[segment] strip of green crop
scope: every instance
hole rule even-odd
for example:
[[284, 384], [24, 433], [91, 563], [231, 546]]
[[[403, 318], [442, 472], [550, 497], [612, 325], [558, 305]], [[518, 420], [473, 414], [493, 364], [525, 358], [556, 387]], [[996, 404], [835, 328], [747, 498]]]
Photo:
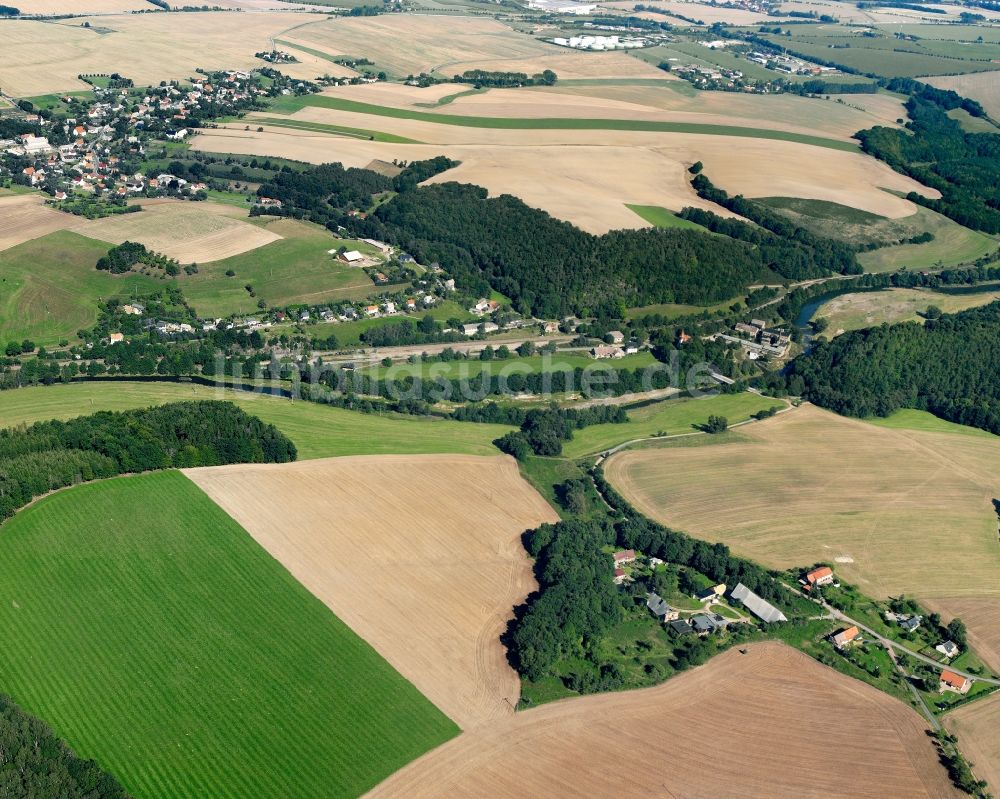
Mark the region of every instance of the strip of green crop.
[[622, 130], [648, 132], [686, 133], [781, 140], [845, 151], [859, 151], [856, 143], [778, 130], [722, 125], [644, 120], [576, 118], [514, 118], [453, 115], [382, 106], [326, 95], [282, 96], [273, 102], [270, 110], [279, 113], [292, 113], [307, 107], [313, 107], [454, 126], [495, 129]]

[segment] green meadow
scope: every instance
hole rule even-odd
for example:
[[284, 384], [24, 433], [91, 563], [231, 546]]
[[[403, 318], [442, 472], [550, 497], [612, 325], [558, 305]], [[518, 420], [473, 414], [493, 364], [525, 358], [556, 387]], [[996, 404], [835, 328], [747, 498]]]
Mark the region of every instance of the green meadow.
[[241, 391], [178, 383], [149, 383], [108, 381], [26, 388], [0, 392], [0, 428], [50, 419], [67, 419], [104, 410], [123, 410], [185, 400], [218, 399], [231, 401], [248, 412], [277, 427], [295, 443], [301, 459], [363, 454], [417, 454], [454, 453], [495, 456], [498, 452], [491, 442], [513, 428], [501, 425], [470, 423], [391, 414], [366, 414], [305, 401], [295, 401]]

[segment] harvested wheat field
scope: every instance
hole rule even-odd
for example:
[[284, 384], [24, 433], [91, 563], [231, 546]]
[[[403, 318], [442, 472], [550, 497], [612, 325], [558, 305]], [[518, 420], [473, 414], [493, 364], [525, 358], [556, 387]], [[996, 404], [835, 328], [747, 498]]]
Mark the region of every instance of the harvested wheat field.
[[275, 465], [232, 466], [190, 470], [185, 473], [237, 521], [295, 577], [455, 722], [466, 729], [512, 714], [519, 697], [519, 678], [508, 664], [499, 638], [513, 610], [535, 586], [530, 563], [519, 539], [523, 530], [557, 518], [549, 506], [520, 476], [515, 462], [510, 457], [438, 456], [360, 456]]
[[[261, 66], [263, 62], [253, 57], [255, 52], [270, 49], [272, 38], [310, 18], [293, 12], [245, 13], [236, 18], [232, 12], [205, 12], [201, 13], [159, 13], [135, 15], [126, 14], [79, 18], [56, 23], [25, 20], [11, 20], [0, 22], [4, 51], [0, 66], [0, 85], [10, 96], [27, 97], [55, 92], [91, 88], [77, 78], [78, 74], [120, 71], [139, 85], [158, 84], [160, 80], [188, 79], [196, 69], [243, 69]], [[350, 74], [350, 70], [340, 71], [337, 65], [316, 59], [300, 77], [313, 77], [317, 74]], [[234, 25], [238, 23], [240, 36], [233, 36]], [[84, 22], [91, 22], [92, 28], [82, 28]], [[301, 64], [291, 66], [293, 73]], [[310, 58], [303, 53], [300, 61]]]
[[915, 207], [905, 199], [883, 190], [934, 192], [865, 155], [792, 142], [687, 133], [584, 130], [522, 130], [474, 128], [313, 108], [292, 115], [291, 119], [387, 130], [428, 144], [387, 143], [267, 126], [264, 113], [253, 118], [266, 129], [262, 133], [235, 128], [202, 131], [192, 141], [192, 147], [203, 151], [278, 156], [318, 163], [334, 160], [362, 168], [373, 160], [416, 160], [444, 154], [462, 162], [460, 167], [435, 177], [434, 181], [458, 180], [483, 185], [493, 194], [512, 193], [530, 204], [596, 233], [618, 228], [643, 226], [644, 222], [626, 208], [626, 204], [657, 205], [677, 211], [686, 206], [708, 207], [691, 190], [687, 167], [700, 159], [713, 182], [733, 194], [764, 196], [781, 195], [833, 201], [893, 218], [912, 215]]
[[1000, 784], [1000, 694], [996, 694], [991, 697], [957, 709], [944, 717], [944, 725], [949, 731], [958, 736], [960, 749], [972, 765], [977, 778], [985, 780], [993, 790]]
[[[779, 416], [739, 428], [738, 435], [726, 442], [683, 448], [654, 448], [622, 452], [610, 458], [606, 475], [640, 510], [666, 524], [710, 541], [719, 541], [775, 569], [808, 565], [821, 560], [836, 563], [838, 572], [870, 595], [882, 597], [904, 593], [922, 600], [947, 597], [1000, 599], [1000, 549], [997, 545], [997, 516], [991, 501], [1000, 495], [1000, 438], [878, 427], [806, 405]], [[989, 621], [973, 608], [962, 616], [971, 629], [984, 630]]]
[[74, 226], [78, 221], [77, 217], [53, 209], [46, 206], [41, 196], [33, 194], [0, 197], [0, 252], [32, 239], [38, 238], [52, 232]]
[[[657, 0], [655, 7], [710, 25], [717, 22], [733, 25], [754, 25], [773, 22], [773, 18], [765, 14], [751, 11], [741, 8], [728, 8], [681, 0]], [[634, 14], [635, 4], [628, 2], [601, 3], [601, 9], [616, 9], [630, 15]], [[648, 13], [641, 16], [658, 22], [667, 21], [681, 27], [689, 27], [689, 23], [667, 17], [662, 14]]]
[[152, 6], [144, 0], [19, 0], [18, 7], [23, 15], [27, 16], [36, 15], [46, 16], [50, 15], [81, 14], [107, 14], [149, 10]]
[[241, 209], [216, 203], [175, 200], [147, 200], [142, 203], [143, 211], [79, 223], [72, 228], [77, 233], [113, 244], [119, 244], [127, 240], [141, 243], [151, 249], [176, 259], [182, 263], [201, 263], [223, 259], [252, 250], [278, 240], [281, 236], [265, 228], [246, 222], [247, 214]]
[[988, 114], [995, 119], [1000, 119], [1000, 78], [996, 75], [989, 72], [971, 74], [934, 77], [923, 79], [929, 84], [942, 89], [951, 89], [966, 97], [976, 100], [981, 103]]
[[512, 70], [533, 73], [552, 68], [562, 78], [659, 76], [663, 73], [654, 67], [620, 52], [598, 53], [573, 52], [515, 31], [501, 22], [490, 19], [444, 15], [385, 15], [376, 17], [336, 18], [301, 26], [281, 38], [335, 54], [363, 55], [391, 74], [399, 77], [433, 71], [448, 78], [469, 69]]
[[[833, 785], [837, 796], [849, 799], [882, 799], [886, 797], [941, 799], [959, 796], [938, 761], [921, 717], [909, 707], [869, 686], [842, 675], [779, 643], [749, 645], [746, 656], [732, 649], [700, 667], [653, 688], [631, 692], [594, 695], [549, 704], [469, 731], [408, 765], [367, 794], [368, 799], [388, 797], [485, 796], [495, 797], [653, 796], [695, 799], [735, 796], [774, 799], [830, 796]], [[819, 731], [809, 719], [824, 719]]]

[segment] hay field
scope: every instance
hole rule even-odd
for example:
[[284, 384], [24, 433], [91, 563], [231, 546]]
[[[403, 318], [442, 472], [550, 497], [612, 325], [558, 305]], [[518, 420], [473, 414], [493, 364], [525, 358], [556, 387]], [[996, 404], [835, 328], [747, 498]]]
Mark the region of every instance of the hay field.
[[444, 154], [462, 162], [459, 167], [435, 177], [436, 181], [459, 180], [485, 186], [492, 194], [511, 193], [528, 203], [594, 232], [645, 226], [626, 204], [661, 206], [676, 211], [686, 206], [707, 207], [691, 189], [686, 168], [700, 159], [713, 182], [731, 193], [768, 197], [776, 193], [838, 202], [894, 218], [912, 215], [914, 205], [881, 189], [930, 191], [863, 154], [814, 147], [794, 142], [695, 134], [570, 130], [512, 130], [462, 127], [313, 108], [297, 113], [294, 118], [370, 127], [374, 124], [428, 144], [404, 144], [375, 142], [265, 126], [264, 133], [234, 129], [205, 130], [193, 139], [192, 146], [205, 151], [280, 156], [318, 163], [336, 159], [350, 166], [364, 167], [372, 160], [416, 160]]
[[985, 291], [954, 293], [937, 292], [921, 289], [908, 289], [896, 288], [873, 292], [863, 292], [840, 295], [823, 304], [815, 315], [816, 319], [825, 319], [829, 325], [823, 336], [829, 338], [844, 332], [883, 324], [907, 321], [923, 322], [919, 312], [923, 312], [931, 305], [936, 305], [947, 313], [953, 313], [1000, 299], [1000, 285]]
[[[708, 540], [721, 542], [775, 569], [806, 565], [822, 560], [836, 562], [841, 575], [875, 597], [904, 593], [926, 600], [962, 597], [1000, 599], [1000, 550], [997, 546], [997, 517], [991, 500], [1000, 495], [1000, 438], [877, 427], [807, 406], [740, 429], [740, 441], [683, 448], [626, 451], [609, 459], [607, 476], [639, 509], [662, 522]], [[988, 630], [989, 617], [974, 610], [964, 618], [971, 630]]]
[[944, 725], [949, 731], [958, 736], [960, 749], [973, 766], [977, 778], [986, 780], [992, 790], [1000, 783], [1000, 702], [1000, 693], [984, 700], [957, 709], [948, 714], [944, 719]]
[[[731, 92], [705, 92], [689, 93], [683, 90], [688, 84], [679, 80], [673, 81], [644, 85], [590, 85], [558, 86], [554, 89], [530, 88], [519, 90], [525, 98], [537, 98], [540, 103], [540, 113], [545, 114], [545, 103], [555, 96], [562, 98], [575, 97], [584, 104], [580, 116], [615, 116], [616, 106], [624, 114], [658, 111], [652, 118], [745, 126], [829, 136], [849, 141], [858, 130], [877, 125], [896, 127], [896, 119], [904, 116], [901, 100], [889, 95], [846, 95], [844, 104], [789, 94], [749, 95]], [[486, 102], [493, 92], [459, 98], [447, 107], [450, 113], [462, 113], [463, 108]]]
[[[367, 798], [478, 796], [518, 799], [525, 797], [623, 796], [696, 797], [748, 796], [775, 799], [820, 799], [834, 794], [845, 799], [882, 799], [889, 796], [913, 799], [956, 799], [960, 794], [952, 787], [925, 732], [925, 723], [913, 709], [867, 685], [842, 675], [779, 643], [750, 644], [746, 656], [733, 649], [653, 689], [594, 695], [547, 704], [462, 735], [410, 764], [368, 793]], [[821, 732], [815, 729], [808, 718], [823, 718]]]
[[225, 259], [266, 245], [279, 240], [281, 236], [263, 227], [246, 222], [247, 214], [243, 209], [219, 203], [176, 200], [146, 200], [141, 203], [143, 210], [136, 213], [112, 216], [97, 220], [87, 220], [73, 226], [74, 231], [86, 236], [113, 244], [120, 244], [126, 240], [139, 242], [151, 249], [176, 259], [182, 263], [200, 263]]
[[27, 16], [34, 15], [91, 14], [107, 14], [149, 10], [151, 6], [144, 0], [20, 0], [18, 7], [23, 15]]
[[[270, 49], [272, 38], [308, 19], [294, 12], [244, 13], [237, 16], [230, 12], [187, 13], [99, 16], [89, 20], [95, 28], [83, 29], [84, 17], [51, 24], [27, 20], [11, 20], [0, 22], [4, 51], [0, 66], [0, 85], [8, 95], [23, 97], [90, 88], [76, 77], [81, 73], [99, 73], [119, 70], [141, 86], [165, 80], [189, 78], [197, 67], [211, 69], [259, 67], [264, 63], [254, 58], [253, 52]], [[289, 65], [289, 73], [297, 77], [314, 77], [318, 74], [350, 74], [338, 71], [337, 65], [302, 54], [303, 64]], [[99, 27], [112, 29], [111, 33], [101, 34], [94, 30]], [[240, 36], [232, 36], [237, 24]]]
[[966, 97], [979, 101], [990, 116], [995, 119], [1000, 119], [1000, 78], [987, 72], [973, 74], [931, 77], [924, 81], [940, 89], [951, 89]]
[[[733, 25], [757, 25], [762, 23], [769, 24], [773, 22], [773, 18], [761, 13], [735, 8], [714, 7], [706, 4], [684, 0], [656, 0], [655, 7], [664, 9], [673, 13], [697, 20], [708, 26], [718, 22]], [[630, 15], [634, 15], [659, 22], [665, 21], [680, 27], [691, 26], [689, 23], [657, 13], [634, 13], [635, 4], [628, 2], [601, 3], [600, 9], [615, 9]]]
[[77, 218], [45, 206], [42, 196], [33, 193], [0, 197], [0, 252], [47, 234], [73, 226], [77, 222]]
[[330, 53], [367, 57], [391, 75], [401, 77], [422, 72], [435, 72], [448, 78], [469, 69], [509, 70], [533, 73], [552, 68], [562, 78], [657, 76], [663, 75], [656, 68], [620, 52], [594, 53], [575, 52], [539, 41], [529, 35], [518, 33], [499, 21], [481, 18], [444, 15], [394, 15], [374, 17], [342, 18], [326, 20], [299, 27], [281, 38], [309, 46], [317, 46]]
[[[96, 323], [101, 298], [128, 296], [134, 292], [141, 294], [163, 286], [159, 279], [137, 273], [115, 275], [95, 269], [96, 261], [108, 252], [106, 244], [66, 231], [58, 231], [0, 252], [0, 344], [31, 339], [36, 345], [53, 346], [64, 340], [75, 340], [77, 331], [91, 327]], [[4, 420], [0, 413], [0, 426]]]
[[520, 695], [518, 676], [509, 665], [500, 638], [515, 605], [536, 588], [529, 561], [519, 539], [524, 530], [559, 518], [534, 489], [521, 479], [515, 462], [507, 457], [445, 456], [366, 456], [281, 465], [232, 466], [189, 470], [184, 472], [239, 523], [294, 576], [455, 722], [465, 729], [512, 714]]
[[4, 524], [0, 577], [3, 687], [28, 711], [44, 719], [82, 757], [95, 759], [117, 776], [135, 799], [247, 799], [315, 798], [359, 795], [407, 762], [455, 735], [458, 729], [252, 539], [190, 481], [175, 470], [83, 484], [43, 498]]

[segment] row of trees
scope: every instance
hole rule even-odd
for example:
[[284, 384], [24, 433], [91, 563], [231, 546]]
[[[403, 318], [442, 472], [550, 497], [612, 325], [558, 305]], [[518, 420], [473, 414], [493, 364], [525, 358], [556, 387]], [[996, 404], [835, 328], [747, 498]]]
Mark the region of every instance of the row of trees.
[[296, 459], [296, 446], [273, 426], [264, 423], [228, 402], [200, 401], [169, 404], [146, 409], [121, 412], [103, 412], [66, 421], [41, 422], [29, 427], [0, 430], [0, 521], [9, 517], [35, 497], [61, 487], [125, 473], [162, 469], [249, 462], [287, 462]]
[[627, 416], [622, 406], [597, 406], [587, 409], [570, 411], [557, 408], [534, 409], [524, 412], [519, 431], [509, 433], [493, 442], [500, 450], [523, 461], [531, 454], [542, 456], [557, 456], [561, 454], [563, 442], [573, 439], [573, 431], [594, 424], [628, 422]]

